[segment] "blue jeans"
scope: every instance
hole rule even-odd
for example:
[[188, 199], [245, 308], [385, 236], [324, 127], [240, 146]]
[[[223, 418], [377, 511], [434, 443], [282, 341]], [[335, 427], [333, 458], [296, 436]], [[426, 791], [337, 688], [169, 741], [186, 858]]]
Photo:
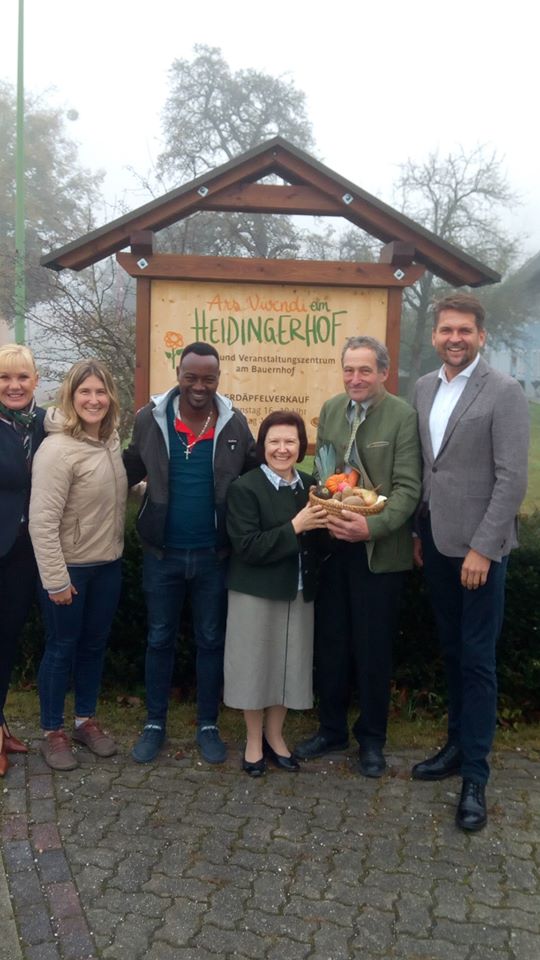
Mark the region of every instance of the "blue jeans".
[[106, 648], [112, 622], [119, 602], [121, 586], [121, 559], [114, 562], [84, 567], [70, 566], [68, 570], [71, 582], [78, 592], [73, 597], [71, 605], [56, 605], [50, 600], [46, 591], [42, 590], [41, 603], [45, 629], [45, 649], [39, 670], [38, 677], [42, 729], [57, 730], [63, 726], [65, 697], [73, 676], [76, 716], [85, 717], [95, 714], [100, 687]]
[[448, 741], [459, 744], [463, 755], [462, 777], [485, 784], [489, 776], [488, 755], [491, 749], [496, 725], [497, 703], [496, 646], [503, 625], [505, 581], [508, 557], [503, 557], [501, 562], [491, 562], [486, 584], [473, 591], [461, 586], [460, 577], [463, 558], [443, 556], [434, 545], [429, 517], [419, 523], [424, 563], [424, 574], [445, 662], [448, 691]]
[[175, 646], [183, 603], [189, 589], [190, 594], [196, 652], [197, 698], [197, 724], [214, 724], [217, 720], [223, 680], [223, 658], [227, 602], [226, 583], [226, 560], [220, 560], [213, 549], [167, 550], [162, 559], [145, 552], [143, 564], [143, 582], [148, 618], [148, 641], [146, 657], [146, 690], [148, 721], [165, 724], [175, 656]]

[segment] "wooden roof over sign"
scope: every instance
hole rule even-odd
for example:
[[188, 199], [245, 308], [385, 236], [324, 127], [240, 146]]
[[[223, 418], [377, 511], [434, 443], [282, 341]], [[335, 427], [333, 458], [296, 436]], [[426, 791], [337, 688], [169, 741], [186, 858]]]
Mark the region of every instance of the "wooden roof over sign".
[[[449, 243], [339, 175], [284, 139], [276, 137], [182, 186], [42, 257], [41, 265], [56, 270], [67, 268], [80, 270], [128, 246], [134, 232], [143, 230], [158, 231], [199, 211], [267, 213], [342, 217], [385, 243], [400, 241], [414, 245], [414, 260], [451, 284], [473, 287], [500, 281], [500, 275], [459, 248]], [[273, 173], [286, 182], [282, 185], [257, 182]]]

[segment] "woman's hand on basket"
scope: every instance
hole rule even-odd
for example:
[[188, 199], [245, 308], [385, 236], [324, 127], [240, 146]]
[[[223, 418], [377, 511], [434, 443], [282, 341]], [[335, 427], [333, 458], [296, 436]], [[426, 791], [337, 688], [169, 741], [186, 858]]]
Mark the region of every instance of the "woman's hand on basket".
[[296, 534], [327, 527], [329, 526], [329, 519], [324, 507], [308, 503], [303, 509], [299, 511], [291, 521]]
[[370, 533], [365, 515], [354, 513], [343, 508], [339, 517], [333, 514], [329, 514], [328, 519], [328, 529], [331, 535], [340, 540], [344, 540], [350, 542], [358, 542], [370, 540]]

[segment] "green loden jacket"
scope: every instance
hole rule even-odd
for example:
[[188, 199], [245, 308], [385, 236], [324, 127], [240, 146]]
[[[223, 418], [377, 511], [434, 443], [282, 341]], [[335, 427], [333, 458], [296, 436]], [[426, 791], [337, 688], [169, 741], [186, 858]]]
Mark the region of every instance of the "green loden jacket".
[[[421, 456], [416, 412], [408, 403], [384, 390], [369, 408], [365, 419], [358, 428], [356, 435], [356, 445], [362, 462], [374, 487], [380, 486], [380, 493], [388, 498], [383, 512], [366, 518], [371, 538], [366, 544], [369, 566], [373, 573], [394, 572], [410, 569], [412, 565], [412, 517], [421, 495]], [[350, 425], [346, 415], [349, 398], [344, 392], [325, 402], [320, 413], [317, 436], [317, 449], [326, 444], [332, 444], [336, 452], [336, 470], [342, 472], [344, 456], [350, 435]], [[353, 445], [350, 465], [359, 466], [355, 461]]]

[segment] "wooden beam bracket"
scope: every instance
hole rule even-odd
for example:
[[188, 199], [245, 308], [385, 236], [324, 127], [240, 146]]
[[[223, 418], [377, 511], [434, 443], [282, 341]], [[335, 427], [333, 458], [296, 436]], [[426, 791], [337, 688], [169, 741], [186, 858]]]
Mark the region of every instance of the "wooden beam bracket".
[[401, 267], [411, 265], [415, 259], [416, 248], [413, 243], [405, 241], [393, 241], [384, 245], [381, 249], [379, 258], [379, 262], [393, 265]]
[[130, 241], [131, 253], [138, 258], [143, 257], [145, 258], [153, 255], [154, 249], [154, 233], [150, 230], [136, 230], [130, 236]]

